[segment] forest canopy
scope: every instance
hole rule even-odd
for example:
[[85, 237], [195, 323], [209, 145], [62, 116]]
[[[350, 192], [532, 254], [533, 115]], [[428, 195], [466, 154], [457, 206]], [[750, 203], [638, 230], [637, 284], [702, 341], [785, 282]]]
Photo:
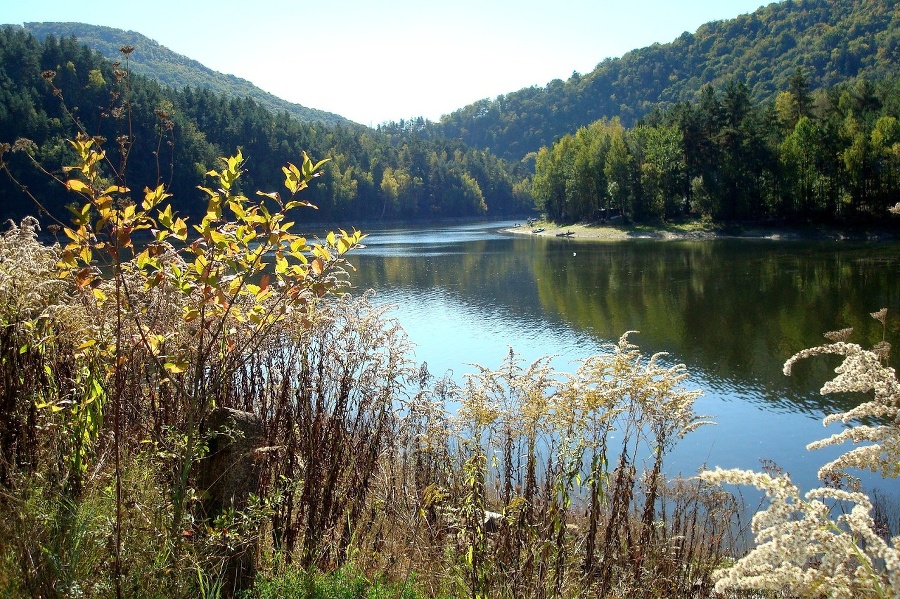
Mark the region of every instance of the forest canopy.
[[533, 191], [536, 201], [552, 220], [589, 221], [620, 215], [629, 221], [642, 222], [698, 216], [716, 221], [771, 221], [797, 223], [818, 222], [847, 224], [884, 220], [900, 195], [900, 83], [896, 78], [873, 83], [865, 79], [811, 94], [803, 69], [797, 68], [787, 87], [774, 101], [753, 104], [748, 86], [741, 80], [731, 80], [720, 89], [705, 86], [699, 102], [678, 104], [668, 109], [653, 111], [629, 130], [618, 119], [600, 120], [537, 152]]
[[568, 80], [556, 80], [489, 99], [483, 99], [449, 114], [433, 127], [436, 134], [459, 139], [471, 146], [486, 148], [508, 160], [517, 160], [599, 119], [618, 117], [625, 126], [634, 126], [638, 120], [656, 108], [668, 109], [679, 103], [701, 101], [704, 85], [722, 86], [732, 79], [743, 81], [753, 102], [774, 101], [778, 94], [788, 89], [789, 81], [798, 67], [802, 69], [812, 91], [862, 79], [874, 81], [897, 75], [900, 56], [900, 23], [897, 0], [784, 0], [729, 20], [710, 22], [669, 42], [636, 49], [618, 58], [606, 58], [587, 74], [574, 73]]
[[[128, 94], [131, 108], [129, 125], [133, 141], [127, 178], [141, 186], [165, 183], [179, 199], [178, 211], [191, 216], [205, 210], [205, 200], [196, 189], [218, 156], [234, 154], [236, 147], [253, 158], [241, 180], [248, 188], [277, 189], [281, 164], [298, 158], [304, 151], [316, 159], [331, 159], [307, 198], [319, 208], [309, 218], [331, 221], [341, 220], [416, 219], [520, 213], [532, 208], [528, 194], [514, 193], [510, 166], [489, 152], [470, 148], [460, 142], [433, 136], [426, 140], [412, 130], [395, 135], [352, 124], [332, 126], [302, 122], [283, 112], [273, 113], [249, 98], [232, 98], [197, 86], [175, 90], [128, 71], [125, 56], [117, 66], [72, 38], [58, 39], [50, 35], [41, 42], [18, 27], [0, 28], [0, 129], [7, 144], [26, 138], [38, 162], [52, 169], [70, 159], [67, 139], [73, 139], [78, 132], [42, 75], [52, 73], [53, 81], [74, 116], [90, 134], [116, 140], [126, 115], [109, 109], [114, 103], [110, 94]], [[13, 176], [41, 200], [46, 211], [58, 217], [71, 199], [62, 187], [50, 182], [21, 156], [10, 154], [4, 157]], [[37, 211], [33, 203], [5, 177], [0, 182], [0, 217], [17, 219]]]

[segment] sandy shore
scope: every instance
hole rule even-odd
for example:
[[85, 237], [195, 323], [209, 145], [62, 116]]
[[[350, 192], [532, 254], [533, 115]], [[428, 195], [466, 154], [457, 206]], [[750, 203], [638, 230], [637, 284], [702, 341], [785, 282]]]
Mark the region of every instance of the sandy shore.
[[639, 226], [614, 225], [594, 223], [581, 223], [566, 225], [544, 222], [538, 222], [533, 225], [523, 224], [503, 230], [508, 233], [579, 239], [589, 239], [609, 241], [636, 239], [683, 240], [702, 240], [724, 238], [744, 238], [782, 240], [894, 240], [898, 238], [896, 232], [879, 230], [839, 230], [817, 227], [804, 228], [760, 227], [722, 227], [692, 223], [684, 225]]
[[580, 239], [619, 240], [642, 238], [675, 239], [711, 238], [715, 235], [704, 233], [688, 235], [664, 230], [654, 231], [604, 225], [578, 224], [560, 226], [549, 223], [539, 223], [533, 226], [522, 225], [504, 230], [508, 233], [527, 234], [550, 237], [561, 236]]

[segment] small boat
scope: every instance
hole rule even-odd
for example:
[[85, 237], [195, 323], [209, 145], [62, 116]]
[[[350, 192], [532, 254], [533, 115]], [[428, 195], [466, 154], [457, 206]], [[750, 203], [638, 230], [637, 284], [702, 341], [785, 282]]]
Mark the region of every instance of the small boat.
[[533, 230], [533, 234], [537, 234], [543, 232], [545, 229], [541, 227], [542, 228], [537, 228]]
[[573, 235], [573, 232], [571, 231], [567, 231], [565, 232], [557, 233], [556, 236], [559, 237], [568, 237]]

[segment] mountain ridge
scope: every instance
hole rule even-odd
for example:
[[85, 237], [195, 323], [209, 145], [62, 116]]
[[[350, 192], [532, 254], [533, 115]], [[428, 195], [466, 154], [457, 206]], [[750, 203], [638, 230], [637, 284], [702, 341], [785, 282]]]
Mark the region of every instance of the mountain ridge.
[[134, 46], [135, 50], [129, 57], [129, 67], [135, 72], [177, 89], [189, 86], [201, 87], [234, 96], [251, 98], [264, 107], [274, 112], [284, 111], [304, 122], [322, 122], [329, 126], [353, 123], [349, 119], [327, 111], [308, 107], [282, 99], [260, 88], [246, 79], [216, 71], [189, 57], [176, 52], [137, 31], [75, 22], [27, 22], [21, 27], [41, 40], [52, 34], [58, 38], [74, 36], [78, 41], [101, 53], [106, 58], [113, 61], [122, 61], [121, 46]]
[[634, 124], [651, 110], [697, 100], [704, 85], [720, 86], [729, 79], [742, 79], [749, 87], [753, 101], [768, 101], [787, 88], [789, 79], [800, 66], [813, 91], [862, 78], [875, 79], [900, 75], [900, 7], [897, 0], [782, 0], [728, 20], [711, 21], [664, 44], [659, 43], [629, 51], [618, 58], [606, 58], [589, 73], [574, 75], [565, 81], [557, 78], [542, 87], [532, 86], [490, 99], [480, 100], [446, 115], [434, 127], [434, 133], [459, 139], [470, 146], [489, 149], [508, 160], [517, 160], [565, 135], [602, 118], [619, 118], [626, 127]]
[[[745, 80], [755, 101], [768, 101], [785, 88], [798, 66], [804, 71], [812, 91], [861, 77], [875, 78], [900, 75], [900, 0], [859, 0], [849, 3], [838, 0], [780, 0], [731, 19], [707, 22], [667, 43], [657, 43], [602, 60], [589, 74], [574, 73], [568, 80], [555, 79], [542, 86], [534, 86], [479, 100], [453, 111], [435, 122], [420, 118], [377, 126], [389, 132], [412, 130], [462, 141], [468, 146], [486, 149], [514, 163], [563, 136], [602, 118], [618, 118], [629, 127], [653, 109], [697, 100], [702, 87], [735, 78]], [[77, 23], [25, 23], [25, 29], [39, 37], [73, 35], [108, 58], [119, 60], [121, 45], [144, 44], [130, 61], [134, 71], [171, 86], [200, 85], [214, 72], [220, 85], [212, 90], [233, 95], [248, 96], [270, 110], [284, 110], [304, 121], [320, 121], [329, 125], [353, 123], [338, 115], [286, 102], [242, 79], [219, 73], [190, 58], [177, 54], [139, 33]], [[185, 70], [185, 65], [194, 68], [195, 75]], [[151, 55], [142, 62], [141, 53]], [[173, 66], [170, 73], [160, 67]]]

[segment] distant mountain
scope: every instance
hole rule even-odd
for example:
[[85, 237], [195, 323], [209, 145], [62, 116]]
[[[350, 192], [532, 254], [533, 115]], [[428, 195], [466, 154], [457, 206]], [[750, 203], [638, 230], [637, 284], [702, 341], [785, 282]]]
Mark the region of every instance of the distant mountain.
[[24, 23], [25, 30], [41, 40], [50, 35], [60, 38], [76, 37], [79, 42], [99, 52], [105, 57], [114, 61], [123, 61], [123, 56], [119, 49], [124, 46], [134, 46], [135, 50], [129, 57], [129, 67], [136, 73], [177, 89], [189, 86], [203, 88], [232, 97], [244, 98], [249, 97], [262, 106], [275, 112], [283, 111], [305, 122], [322, 122], [328, 125], [349, 124], [349, 119], [326, 111], [310, 108], [286, 101], [260, 89], [247, 80], [215, 71], [194, 60], [172, 51], [140, 33], [102, 26], [68, 22]]
[[566, 81], [553, 80], [544, 87], [530, 87], [492, 99], [485, 99], [450, 113], [434, 126], [435, 133], [460, 139], [469, 146], [487, 148], [508, 160], [516, 160], [600, 118], [619, 117], [627, 127], [656, 107], [664, 108], [678, 102], [696, 100], [702, 87], [707, 84], [718, 86], [732, 77], [745, 81], [754, 101], [768, 101], [787, 88], [789, 78], [800, 66], [813, 91], [860, 78], [877, 79], [897, 76], [900, 70], [900, 8], [897, 0], [783, 0], [737, 18], [704, 24], [693, 34], [686, 32], [671, 43], [654, 45], [631, 51], [620, 58], [604, 60], [590, 74], [575, 74]]

